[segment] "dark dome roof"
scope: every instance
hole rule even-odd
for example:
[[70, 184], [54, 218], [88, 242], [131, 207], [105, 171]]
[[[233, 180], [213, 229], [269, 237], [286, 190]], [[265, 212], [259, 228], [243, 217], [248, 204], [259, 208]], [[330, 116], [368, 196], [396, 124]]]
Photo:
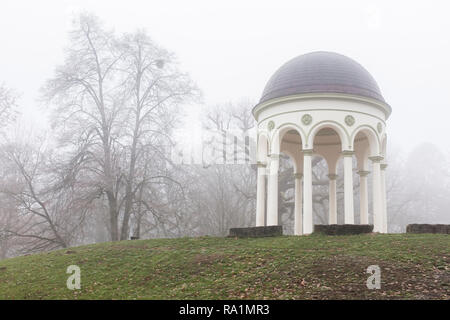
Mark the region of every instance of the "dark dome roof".
[[297, 57], [287, 62], [276, 71], [267, 84], [260, 100], [261, 103], [271, 99], [293, 95], [309, 93], [340, 93], [356, 95], [372, 98], [380, 101], [385, 102], [377, 83], [367, 70], [355, 61], [343, 55], [332, 52], [319, 51], [305, 54]]

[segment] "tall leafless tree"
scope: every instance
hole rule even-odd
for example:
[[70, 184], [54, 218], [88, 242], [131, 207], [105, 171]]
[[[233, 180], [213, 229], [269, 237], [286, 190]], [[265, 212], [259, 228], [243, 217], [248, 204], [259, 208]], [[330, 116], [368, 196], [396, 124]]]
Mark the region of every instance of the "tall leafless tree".
[[56, 106], [53, 124], [59, 131], [61, 147], [67, 148], [71, 161], [77, 164], [75, 169], [89, 171], [93, 184], [106, 195], [109, 214], [109, 228], [112, 240], [127, 239], [129, 230], [129, 221], [132, 207], [138, 187], [143, 181], [136, 181], [136, 164], [144, 149], [151, 149], [156, 154], [164, 157], [164, 146], [170, 145], [170, 131], [177, 114], [176, 107], [187, 98], [194, 95], [195, 88], [187, 75], [178, 71], [177, 65], [172, 55], [155, 45], [143, 31], [119, 37], [112, 32], [105, 31], [96, 17], [91, 15], [81, 15], [75, 22], [71, 37], [71, 45], [67, 50], [65, 63], [57, 69], [53, 78], [48, 81], [44, 89], [45, 97]]
[[136, 163], [147, 149], [157, 157], [168, 158], [168, 149], [172, 143], [170, 134], [177, 120], [178, 106], [195, 95], [197, 90], [187, 75], [179, 71], [172, 54], [154, 44], [145, 32], [139, 31], [133, 34], [126, 34], [121, 41], [122, 46], [125, 50], [124, 56], [127, 93], [130, 97], [126, 105], [126, 109], [130, 116], [126, 129], [124, 144], [129, 157], [125, 181], [125, 200], [122, 226], [121, 231], [121, 239], [126, 239], [128, 236], [131, 211], [136, 192], [140, 186], [148, 185], [149, 181], [136, 181]]

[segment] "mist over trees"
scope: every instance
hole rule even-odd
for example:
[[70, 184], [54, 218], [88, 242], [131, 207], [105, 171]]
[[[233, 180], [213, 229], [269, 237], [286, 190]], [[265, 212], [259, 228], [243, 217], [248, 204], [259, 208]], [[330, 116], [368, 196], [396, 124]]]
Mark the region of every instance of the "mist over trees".
[[[90, 243], [140, 238], [212, 235], [226, 236], [230, 227], [250, 226], [255, 223], [256, 167], [249, 159], [252, 149], [247, 137], [254, 140], [255, 123], [251, 111], [255, 103], [247, 100], [204, 107], [203, 130], [224, 135], [232, 131], [236, 140], [223, 140], [223, 147], [234, 149], [230, 154], [216, 153], [224, 162], [187, 164], [174, 163], [170, 155], [175, 145], [174, 132], [183, 121], [181, 110], [199, 102], [200, 91], [188, 75], [181, 70], [174, 55], [154, 42], [144, 30], [121, 35], [106, 29], [95, 15], [83, 14], [74, 20], [64, 61], [42, 86], [42, 99], [51, 111], [51, 131], [41, 137], [14, 137], [5, 133], [16, 118], [18, 95], [5, 85], [0, 85], [0, 202], [0, 259], [27, 253], [44, 251]], [[387, 184], [389, 232], [403, 232], [407, 223], [450, 223], [450, 170], [449, 157], [431, 143], [419, 145], [406, 157], [393, 145], [388, 152]], [[281, 220], [287, 234], [293, 233], [294, 181], [291, 161], [283, 155], [280, 162], [279, 191]], [[328, 167], [322, 158], [313, 158], [314, 223], [320, 224], [328, 222]], [[337, 179], [338, 222], [343, 223], [343, 172], [340, 164]], [[355, 208], [358, 208], [359, 184], [355, 173]]]

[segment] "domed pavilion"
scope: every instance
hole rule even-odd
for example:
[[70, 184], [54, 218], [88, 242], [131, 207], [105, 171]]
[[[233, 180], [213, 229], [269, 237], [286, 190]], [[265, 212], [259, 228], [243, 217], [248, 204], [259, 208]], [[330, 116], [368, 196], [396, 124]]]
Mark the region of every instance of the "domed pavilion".
[[[286, 154], [293, 162], [295, 183], [294, 234], [299, 235], [313, 233], [313, 214], [312, 157], [317, 155], [325, 159], [328, 168], [329, 190], [329, 207], [328, 220], [329, 224], [337, 224], [337, 202], [336, 191], [337, 167], [339, 160], [343, 157], [344, 193], [344, 224], [355, 224], [353, 177], [354, 172], [358, 174], [360, 183], [359, 194], [360, 199], [359, 218], [360, 224], [374, 224], [374, 232], [387, 233], [387, 223], [385, 175], [386, 161], [386, 121], [391, 113], [391, 108], [385, 101], [375, 80], [365, 68], [355, 61], [343, 55], [331, 52], [311, 52], [297, 57], [287, 62], [278, 69], [269, 80], [258, 103], [252, 111], [257, 123], [258, 132], [257, 145], [257, 157], [258, 165], [256, 226], [272, 226], [279, 225], [278, 195], [278, 177], [280, 153]], [[369, 209], [368, 175], [372, 176], [372, 205]], [[373, 221], [369, 221], [369, 210], [373, 213]], [[357, 167], [353, 168], [353, 157]]]

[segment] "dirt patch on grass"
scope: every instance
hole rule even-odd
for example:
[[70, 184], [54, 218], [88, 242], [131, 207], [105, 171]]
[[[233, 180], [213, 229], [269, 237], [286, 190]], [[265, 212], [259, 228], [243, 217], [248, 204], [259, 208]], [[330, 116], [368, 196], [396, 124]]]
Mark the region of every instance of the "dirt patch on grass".
[[[441, 270], [437, 268], [430, 269], [418, 264], [400, 262], [384, 261], [368, 257], [358, 256], [338, 255], [340, 256], [325, 257], [318, 259], [314, 262], [310, 272], [306, 275], [306, 279], [311, 283], [310, 287], [316, 288], [312, 293], [316, 298], [325, 299], [403, 299], [407, 298], [412, 299], [448, 299], [450, 293], [448, 284], [450, 275], [447, 270]], [[365, 272], [370, 265], [379, 265], [381, 272], [381, 289], [368, 289], [366, 283], [370, 274]], [[321, 287], [329, 290], [321, 291]]]
[[193, 257], [192, 262], [197, 265], [202, 266], [207, 266], [215, 264], [219, 262], [224, 262], [228, 255], [217, 253], [214, 254], [198, 254]]
[[[116, 245], [111, 245], [110, 248], [115, 249], [121, 250], [126, 249], [150, 249], [147, 245], [143, 244], [131, 244], [127, 245], [115, 244]], [[151, 249], [153, 249], [152, 247]]]
[[125, 251], [133, 249], [140, 250], [145, 250], [153, 252], [167, 252], [177, 250], [177, 248], [176, 247], [168, 246], [154, 246], [156, 247], [145, 245], [147, 244], [125, 244], [127, 245], [121, 244], [114, 244], [109, 247], [109, 250], [115, 251], [113, 250], [122, 251], [120, 252]]

